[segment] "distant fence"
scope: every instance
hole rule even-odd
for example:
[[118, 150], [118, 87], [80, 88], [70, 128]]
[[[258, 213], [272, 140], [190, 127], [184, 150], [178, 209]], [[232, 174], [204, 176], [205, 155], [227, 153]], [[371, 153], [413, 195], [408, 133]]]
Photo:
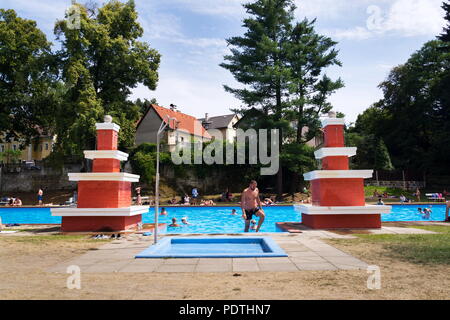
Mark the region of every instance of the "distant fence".
[[372, 179], [366, 179], [365, 184], [369, 186], [378, 186], [400, 188], [407, 190], [415, 190], [416, 188], [423, 189], [423, 188], [434, 189], [437, 191], [441, 191], [445, 189], [450, 189], [450, 176], [425, 174], [424, 172], [411, 170], [394, 170], [390, 171], [380, 170], [375, 170]]
[[425, 188], [427, 184], [423, 173], [417, 171], [407, 170], [394, 170], [390, 171], [380, 170], [375, 170], [372, 179], [365, 180], [365, 185], [370, 186], [375, 186], [397, 188], [401, 188], [405, 190], [414, 190], [418, 188], [421, 189]]

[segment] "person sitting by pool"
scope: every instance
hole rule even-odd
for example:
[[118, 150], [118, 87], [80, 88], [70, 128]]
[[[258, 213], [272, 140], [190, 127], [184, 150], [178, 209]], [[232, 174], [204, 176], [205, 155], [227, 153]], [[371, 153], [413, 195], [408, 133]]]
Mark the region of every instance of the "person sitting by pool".
[[400, 197], [400, 202], [403, 203], [409, 203], [410, 201], [411, 200], [407, 198], [402, 194]]
[[265, 198], [263, 203], [265, 204], [263, 205], [271, 205], [275, 203], [269, 198]]
[[389, 196], [390, 195], [386, 192], [384, 192], [382, 196], [384, 198], [388, 198]]
[[202, 206], [214, 206], [216, 205], [213, 200], [202, 200], [200, 204]]
[[381, 196], [381, 193], [380, 195], [376, 189], [375, 190], [373, 194], [373, 197], [376, 198]]
[[22, 206], [22, 202], [21, 199], [17, 198], [14, 200], [13, 206]]
[[181, 220], [183, 224], [188, 225], [190, 225], [190, 223], [188, 222], [186, 217], [183, 217]]
[[176, 223], [177, 221], [177, 219], [176, 218], [172, 218], [172, 224], [169, 225], [169, 227], [180, 227], [180, 225]]
[[384, 201], [383, 203], [382, 198], [379, 198], [377, 204], [378, 205], [384, 205]]
[[236, 209], [232, 209], [231, 215], [237, 215]]
[[183, 204], [186, 205], [190, 205], [190, 198], [186, 193], [183, 198]]
[[176, 198], [174, 196], [172, 199], [168, 201], [168, 203], [173, 205], [177, 204]]
[[164, 216], [168, 214], [165, 208], [162, 208], [160, 215]]
[[251, 226], [250, 225], [250, 230], [256, 230], [257, 228], [256, 224], [256, 220], [252, 219], [250, 222]]

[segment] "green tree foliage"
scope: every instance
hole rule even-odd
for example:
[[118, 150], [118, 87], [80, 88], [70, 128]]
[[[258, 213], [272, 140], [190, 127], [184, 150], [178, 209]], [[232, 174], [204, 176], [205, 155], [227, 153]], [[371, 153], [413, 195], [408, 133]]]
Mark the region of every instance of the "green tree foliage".
[[[412, 169], [430, 172], [449, 172], [450, 154], [450, 116], [449, 91], [445, 84], [448, 80], [450, 63], [448, 51], [442, 50], [443, 42], [437, 40], [426, 43], [420, 50], [413, 54], [405, 64], [395, 67], [390, 73], [388, 77], [380, 86], [384, 93], [384, 97], [358, 117], [354, 128], [350, 130], [351, 134], [358, 134], [362, 136], [363, 145], [357, 145], [362, 149], [358, 152], [364, 152], [365, 144], [372, 139], [371, 143], [378, 143], [378, 139], [382, 139], [390, 153], [393, 166], [400, 169]], [[364, 154], [359, 160], [361, 164], [367, 163], [376, 165], [376, 159]], [[381, 150], [385, 149], [381, 146], [377, 147]], [[350, 137], [355, 141], [355, 135]], [[380, 163], [390, 163], [384, 160]], [[377, 144], [372, 144], [375, 149]]]
[[443, 3], [442, 8], [444, 9], [445, 13], [445, 19], [447, 22], [447, 24], [442, 34], [438, 37], [439, 39], [440, 40], [448, 43], [449, 41], [450, 43], [450, 1], [449, 3], [448, 1]]
[[141, 176], [141, 181], [150, 185], [154, 182], [156, 171], [156, 144], [144, 143], [133, 149], [130, 155], [130, 163], [132, 167], [133, 171]]
[[51, 51], [51, 43], [47, 41], [46, 36], [36, 26], [36, 22], [18, 17], [14, 10], [8, 10], [0, 9], [0, 132], [5, 133], [7, 138], [17, 137], [19, 135], [31, 139], [37, 132], [37, 126], [49, 128], [48, 115], [53, 113], [52, 107], [54, 103], [55, 93], [55, 82], [57, 75], [57, 71]]
[[0, 152], [0, 160], [2, 160], [6, 162], [7, 163], [14, 163], [19, 162], [22, 152], [21, 150], [17, 150], [9, 149], [2, 152]]
[[379, 170], [393, 170], [394, 168], [392, 164], [388, 150], [382, 138], [378, 139], [378, 140], [375, 145], [374, 152], [374, 169]]
[[61, 50], [57, 53], [62, 71], [62, 78], [66, 89], [56, 115], [56, 123], [58, 138], [58, 150], [65, 154], [80, 154], [83, 149], [94, 147], [95, 128], [94, 123], [102, 119], [103, 115], [110, 114], [121, 127], [120, 144], [121, 148], [129, 148], [133, 145], [134, 125], [139, 117], [139, 108], [128, 99], [131, 89], [142, 83], [151, 90], [155, 90], [158, 79], [157, 71], [160, 61], [160, 54], [146, 43], [137, 40], [143, 35], [143, 29], [137, 21], [138, 17], [133, 0], [125, 3], [115, 0], [111, 0], [97, 10], [89, 10], [84, 6], [77, 4], [80, 14], [80, 28], [72, 28], [68, 21], [71, 17], [66, 14], [66, 19], [56, 22], [55, 33], [61, 44]]

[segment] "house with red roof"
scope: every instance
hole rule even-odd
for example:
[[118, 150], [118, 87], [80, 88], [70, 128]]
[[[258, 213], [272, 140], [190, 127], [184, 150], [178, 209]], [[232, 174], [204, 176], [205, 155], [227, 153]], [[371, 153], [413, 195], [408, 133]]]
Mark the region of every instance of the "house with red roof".
[[173, 108], [166, 108], [153, 104], [148, 107], [143, 117], [137, 122], [135, 144], [138, 145], [144, 143], [156, 143], [157, 133], [163, 120], [166, 124], [168, 124], [165, 131], [161, 137], [162, 146], [166, 146], [165, 150], [170, 152], [175, 150], [176, 146], [181, 146], [192, 142], [196, 143], [210, 141], [211, 137], [202, 125], [201, 122], [194, 117], [183, 113]]

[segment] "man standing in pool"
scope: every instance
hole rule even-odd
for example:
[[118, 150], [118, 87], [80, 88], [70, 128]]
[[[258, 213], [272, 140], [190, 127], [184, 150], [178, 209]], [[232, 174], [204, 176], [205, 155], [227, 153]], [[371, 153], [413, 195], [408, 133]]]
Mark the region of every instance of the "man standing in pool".
[[254, 180], [252, 180], [249, 185], [249, 187], [245, 189], [242, 193], [241, 200], [241, 207], [243, 214], [242, 216], [245, 220], [245, 228], [244, 232], [249, 232], [250, 221], [252, 220], [253, 215], [259, 217], [259, 222], [255, 232], [259, 232], [261, 226], [264, 221], [265, 217], [265, 213], [262, 209], [262, 205], [259, 196], [259, 191], [257, 187], [257, 182]]

